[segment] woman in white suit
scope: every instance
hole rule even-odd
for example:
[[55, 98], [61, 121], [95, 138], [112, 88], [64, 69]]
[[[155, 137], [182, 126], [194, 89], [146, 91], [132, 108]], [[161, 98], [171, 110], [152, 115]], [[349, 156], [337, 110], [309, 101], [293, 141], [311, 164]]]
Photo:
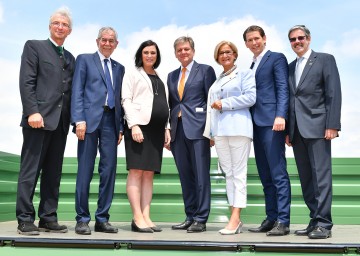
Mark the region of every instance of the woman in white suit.
[[204, 136], [210, 138], [217, 151], [219, 164], [226, 177], [226, 188], [228, 200], [231, 210], [231, 217], [225, 228], [218, 231], [224, 235], [241, 233], [242, 224], [240, 216], [241, 209], [246, 207], [247, 197], [247, 163], [249, 155], [253, 133], [253, 128], [250, 107], [255, 104], [256, 98], [256, 90], [254, 74], [251, 70], [240, 71], [235, 64], [238, 54], [237, 48], [232, 42], [222, 41], [215, 47], [214, 56], [216, 62], [223, 66], [223, 71], [211, 87], [209, 91], [207, 113], [206, 127], [204, 132]]
[[161, 60], [159, 48], [155, 42], [148, 40], [141, 44], [135, 55], [135, 70], [126, 73], [122, 87], [122, 104], [125, 114], [126, 126], [124, 131], [126, 160], [128, 172], [127, 184], [126, 188], [128, 197], [133, 213], [133, 219], [131, 223], [131, 227], [132, 231], [145, 233], [160, 232], [161, 228], [157, 227], [152, 221], [150, 217], [150, 206], [152, 198], [154, 173], [160, 173], [161, 169], [163, 148], [169, 146], [170, 142], [169, 122], [168, 89], [159, 77], [155, 70], [159, 65]]

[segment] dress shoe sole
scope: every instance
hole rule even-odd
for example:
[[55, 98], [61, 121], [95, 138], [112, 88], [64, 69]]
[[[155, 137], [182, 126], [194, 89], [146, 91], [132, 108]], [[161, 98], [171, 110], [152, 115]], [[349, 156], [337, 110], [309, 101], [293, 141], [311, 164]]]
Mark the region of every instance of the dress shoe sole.
[[296, 230], [294, 234], [294, 235], [299, 236], [309, 236], [307, 235], [311, 232], [307, 233], [296, 233]]
[[58, 233], [67, 233], [68, 231], [68, 229], [55, 230], [51, 229], [43, 228], [39, 228], [39, 231], [42, 232]]
[[325, 239], [333, 237], [332, 236], [331, 232], [330, 234], [329, 234], [326, 236], [308, 236], [310, 240], [311, 239]]
[[248, 229], [249, 232], [256, 233], [265, 233], [271, 230], [272, 228], [271, 226], [271, 228], [263, 230], [259, 231], [261, 230], [254, 230]]
[[93, 231], [97, 232], [108, 233], [118, 233], [118, 230], [101, 230], [96, 229]]
[[285, 232], [283, 233], [270, 233], [270, 234], [268, 233], [265, 235], [270, 236], [284, 236], [289, 234], [291, 232]]
[[192, 224], [181, 227], [172, 226], [172, 230], [187, 230], [191, 225]]
[[86, 231], [78, 232], [80, 231], [75, 231], [76, 234], [81, 235], [91, 235], [91, 231]]
[[39, 231], [34, 231], [24, 232], [20, 230], [17, 230], [17, 233], [23, 235], [30, 236], [39, 235]]
[[205, 229], [199, 230], [187, 230], [187, 233], [198, 233], [205, 232], [206, 231], [206, 227]]

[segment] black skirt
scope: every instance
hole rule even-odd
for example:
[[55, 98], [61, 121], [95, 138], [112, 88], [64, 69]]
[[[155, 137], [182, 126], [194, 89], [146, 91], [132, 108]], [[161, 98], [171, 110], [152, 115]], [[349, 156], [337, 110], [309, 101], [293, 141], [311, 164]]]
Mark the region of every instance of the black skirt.
[[138, 169], [142, 170], [153, 171], [160, 174], [161, 170], [163, 149], [165, 138], [165, 127], [169, 114], [169, 110], [165, 92], [165, 85], [157, 75], [149, 75], [153, 86], [154, 98], [152, 108], [152, 112], [149, 124], [145, 125], [139, 125], [144, 137], [144, 141], [141, 143], [135, 142], [132, 138], [131, 131], [126, 124], [124, 134], [127, 169]]

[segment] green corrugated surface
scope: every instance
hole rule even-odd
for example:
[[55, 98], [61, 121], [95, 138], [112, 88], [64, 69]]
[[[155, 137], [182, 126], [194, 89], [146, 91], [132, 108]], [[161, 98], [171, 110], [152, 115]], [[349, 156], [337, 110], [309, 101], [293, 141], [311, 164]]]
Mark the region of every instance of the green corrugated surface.
[[[360, 217], [358, 213], [360, 209], [360, 158], [334, 158], [333, 163], [333, 219], [335, 224], [360, 224]], [[154, 185], [154, 193], [151, 211], [153, 220], [157, 222], [173, 222], [182, 221], [184, 217], [181, 189], [176, 168], [172, 158], [164, 158], [162, 174], [155, 176]], [[15, 209], [16, 187], [19, 164], [19, 156], [0, 152], [0, 221], [15, 220]], [[258, 177], [254, 159], [250, 159], [248, 174], [248, 207], [242, 211], [242, 219], [247, 223], [259, 223], [264, 217], [264, 199], [261, 184]], [[77, 163], [76, 158], [66, 158], [64, 163], [63, 174], [60, 191], [61, 195], [59, 206], [59, 219], [64, 220], [74, 220], [75, 215], [74, 204], [74, 197]], [[211, 171], [212, 191], [212, 204], [209, 222], [226, 222], [229, 214], [227, 206], [224, 177], [217, 169], [217, 159], [212, 159]], [[112, 221], [129, 221], [131, 217], [131, 210], [127, 199], [125, 186], [127, 172], [125, 168], [125, 158], [119, 158], [114, 199], [110, 214]], [[294, 159], [288, 159], [288, 169], [291, 181], [292, 191], [291, 223], [308, 223], [308, 211], [303, 201], [298, 177]], [[90, 202], [91, 212], [95, 211], [97, 198], [98, 184], [98, 176], [96, 172], [96, 168], [90, 191]], [[39, 190], [37, 189], [33, 202], [38, 203]]]

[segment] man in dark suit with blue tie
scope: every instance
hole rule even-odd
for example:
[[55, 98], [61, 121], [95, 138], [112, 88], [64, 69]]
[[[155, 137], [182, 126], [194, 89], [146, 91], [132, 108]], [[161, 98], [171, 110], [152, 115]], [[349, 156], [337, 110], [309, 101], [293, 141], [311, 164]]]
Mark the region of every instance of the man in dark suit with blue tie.
[[77, 214], [76, 219], [77, 223], [75, 229], [76, 234], [91, 235], [91, 230], [88, 224], [91, 219], [88, 200], [89, 196], [90, 183], [93, 175], [97, 149], [99, 149], [100, 157], [98, 170], [100, 178], [98, 201], [95, 216], [95, 232], [117, 233], [118, 229], [109, 223], [109, 211], [113, 198], [117, 160], [117, 146], [121, 142], [123, 131], [123, 115], [121, 105], [121, 87], [125, 69], [121, 64], [110, 58], [118, 43], [116, 31], [110, 27], [104, 27], [99, 30], [98, 38], [96, 40], [98, 48], [97, 52], [93, 54], [83, 54], [78, 56], [76, 60], [76, 66], [73, 81], [71, 108], [71, 121], [74, 126], [74, 130], [78, 139], [78, 168], [76, 184], [75, 205]]
[[[50, 36], [48, 40], [30, 40], [26, 42], [21, 59], [20, 75], [19, 84], [23, 110], [21, 123], [23, 135], [23, 142], [17, 192], [16, 211], [16, 216], [19, 224], [17, 229], [18, 233], [25, 235], [38, 235], [39, 231], [52, 232], [67, 232], [67, 226], [58, 224], [57, 213], [59, 194], [59, 190], [65, 146], [70, 124], [70, 108], [71, 86], [75, 63], [75, 59], [72, 54], [63, 48], [63, 43], [72, 30], [72, 22], [71, 15], [68, 9], [64, 7], [59, 9], [51, 15], [49, 26]], [[38, 210], [39, 222], [38, 228], [34, 224], [36, 214], [33, 203], [34, 193], [39, 176], [41, 176], [40, 189], [40, 201]]]
[[309, 29], [301, 24], [290, 28], [288, 35], [293, 51], [297, 54], [297, 59], [289, 64], [289, 85], [290, 97], [288, 134], [286, 141], [287, 145], [292, 146], [299, 175], [304, 200], [310, 211], [310, 223], [304, 230], [295, 230], [295, 235], [307, 236], [312, 239], [325, 239], [331, 237], [331, 230], [333, 225], [331, 213], [332, 195], [331, 140], [337, 137], [341, 127], [340, 119], [341, 115], [341, 87], [340, 78], [335, 59], [331, 54], [313, 52], [310, 48], [311, 37]]
[[180, 37], [174, 41], [175, 56], [181, 62], [181, 67], [169, 73], [167, 81], [169, 92], [170, 120], [171, 128], [171, 148], [179, 174], [182, 189], [186, 218], [184, 222], [178, 225], [171, 226], [174, 230], [187, 230], [189, 233], [206, 231], [206, 224], [210, 211], [211, 194], [210, 187], [210, 144], [209, 139], [203, 137], [206, 119], [206, 111], [208, 94], [208, 90], [215, 80], [216, 76], [213, 68], [207, 65], [199, 64], [192, 59], [195, 53], [193, 38], [189, 37]]
[[251, 109], [253, 119], [254, 135], [254, 149], [257, 168], [262, 183], [265, 196], [265, 202], [266, 218], [259, 227], [249, 229], [250, 232], [265, 232], [269, 236], [280, 236], [289, 234], [291, 191], [289, 178], [286, 165], [285, 150], [285, 124], [288, 113], [289, 96], [288, 87], [288, 66], [286, 58], [284, 54], [265, 50], [266, 44], [266, 36], [264, 30], [258, 26], [254, 25], [247, 28], [243, 34], [243, 38], [247, 47], [251, 50], [254, 55], [251, 67], [255, 73], [257, 98], [255, 105]]

